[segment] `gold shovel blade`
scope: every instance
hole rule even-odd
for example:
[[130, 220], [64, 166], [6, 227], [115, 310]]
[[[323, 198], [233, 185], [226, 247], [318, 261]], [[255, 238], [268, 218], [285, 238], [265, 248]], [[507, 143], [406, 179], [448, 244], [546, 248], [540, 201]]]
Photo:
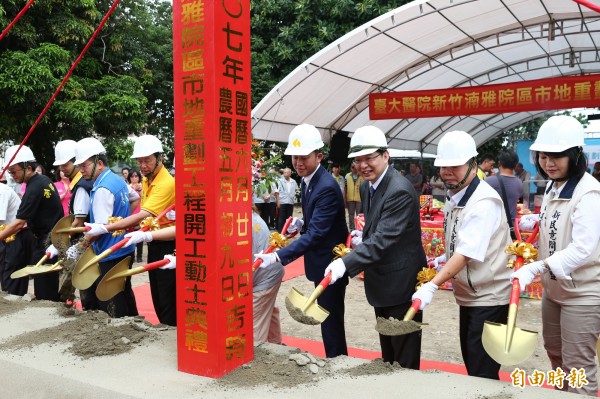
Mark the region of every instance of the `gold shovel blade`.
[[520, 363], [528, 359], [534, 353], [537, 343], [537, 332], [522, 329], [515, 327], [510, 345], [506, 346], [506, 338], [510, 333], [508, 325], [486, 321], [485, 320], [482, 337], [482, 343], [484, 348], [490, 357], [500, 364], [510, 366]]
[[71, 227], [74, 219], [74, 215], [67, 215], [59, 220], [55, 225], [51, 232], [51, 241], [53, 245], [57, 248], [62, 249], [67, 249], [70, 245], [70, 241], [71, 237], [68, 231]]
[[11, 279], [15, 279], [24, 277], [30, 275], [32, 270], [37, 267], [39, 267], [43, 264], [45, 263], [49, 256], [45, 255], [35, 264], [37, 265], [32, 265], [26, 266], [12, 273], [10, 277]]
[[33, 267], [31, 271], [28, 273], [31, 275], [40, 274], [59, 271], [63, 269], [62, 265], [57, 262], [56, 264], [39, 266], [37, 267]]
[[99, 265], [97, 263], [87, 264], [96, 256], [93, 251], [91, 246], [86, 249], [86, 250], [77, 263], [73, 272], [72, 281], [73, 286], [78, 289], [87, 289], [97, 280], [100, 275]]
[[302, 310], [306, 305], [308, 298], [301, 293], [296, 288], [292, 287], [286, 299], [286, 307], [291, 317], [295, 320], [303, 324], [314, 325], [322, 323], [329, 315], [328, 311], [316, 303], [310, 304], [304, 311]]
[[130, 262], [130, 257], [127, 257], [116, 265], [107, 273], [102, 278], [96, 289], [96, 295], [99, 300], [103, 301], [107, 301], [111, 299], [120, 292], [123, 291], [125, 286], [127, 275], [122, 275], [128, 271]]

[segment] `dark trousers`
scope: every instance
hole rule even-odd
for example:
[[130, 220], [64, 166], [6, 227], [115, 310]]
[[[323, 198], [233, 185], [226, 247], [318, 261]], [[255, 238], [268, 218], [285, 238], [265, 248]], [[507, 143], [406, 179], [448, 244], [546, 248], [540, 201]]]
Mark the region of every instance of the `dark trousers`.
[[[345, 335], [344, 317], [345, 309], [345, 303], [344, 303], [346, 288], [348, 284], [348, 277], [344, 276], [333, 284], [328, 286], [317, 300], [318, 304], [330, 313], [326, 320], [321, 325], [321, 329], [324, 346], [327, 358], [331, 358], [341, 355], [348, 355], [347, 345]], [[320, 282], [314, 282], [316, 288]]]
[[137, 261], [140, 262], [142, 261], [142, 257], [143, 251], [144, 242], [141, 242], [136, 245], [136, 253]]
[[21, 269], [27, 265], [28, 258], [27, 254], [31, 252], [34, 238], [32, 233], [27, 229], [16, 234], [15, 240], [9, 243], [0, 242], [0, 283], [2, 290], [14, 295], [22, 296], [26, 294], [28, 289], [29, 276], [13, 279], [9, 276], [14, 272]]
[[[418, 370], [420, 369], [420, 361], [422, 332], [418, 331], [409, 334], [397, 336], [389, 336], [379, 335], [383, 361], [390, 363], [398, 362], [404, 368], [408, 368]], [[402, 320], [411, 305], [411, 302], [403, 304], [389, 307], [374, 307], [376, 317], [382, 317], [388, 319], [391, 317], [395, 319]], [[414, 317], [413, 321], [422, 322], [423, 312], [418, 312]]]
[[[160, 323], [172, 326], [176, 326], [176, 269], [167, 270], [155, 269], [148, 272], [149, 276], [152, 300], [158, 318]], [[164, 255], [173, 253], [175, 249], [175, 240], [170, 241], [153, 241], [148, 244], [148, 263], [164, 259]]]
[[255, 203], [256, 206], [259, 211], [259, 213], [264, 222], [269, 226], [269, 206], [268, 208], [269, 203]]
[[281, 232], [285, 223], [287, 219], [293, 215], [293, 204], [280, 204], [277, 229], [280, 233]]
[[461, 351], [468, 375], [498, 380], [499, 376], [500, 364], [493, 360], [486, 352], [482, 344], [482, 336], [484, 323], [486, 320], [498, 323], [506, 324], [508, 315], [508, 305], [501, 305], [499, 306], [492, 306], [470, 307], [460, 306], [460, 315], [459, 328]]
[[84, 310], [103, 310], [113, 318], [118, 318], [128, 316], [137, 316], [138, 312], [135, 297], [132, 288], [131, 277], [125, 278], [125, 285], [123, 290], [108, 301], [100, 301], [96, 296], [96, 289], [104, 276], [115, 266], [122, 261], [128, 262], [128, 269], [131, 269], [133, 254], [120, 257], [104, 262], [99, 262], [100, 276], [88, 289], [80, 290], [80, 294], [82, 305]]
[[[46, 273], [33, 275], [34, 285], [34, 291], [36, 299], [41, 300], [48, 300], [58, 302], [60, 301], [59, 290], [59, 272], [50, 272]], [[35, 236], [33, 241], [34, 245], [33, 249], [29, 258], [29, 264], [34, 265], [45, 255], [45, 250], [49, 244], [48, 234], [40, 234]], [[46, 262], [46, 264], [55, 264], [59, 257], [53, 259]]]
[[275, 229], [277, 225], [277, 221], [276, 217], [277, 213], [277, 209], [276, 202], [269, 202], [268, 205], [268, 222], [267, 224], [270, 229]]

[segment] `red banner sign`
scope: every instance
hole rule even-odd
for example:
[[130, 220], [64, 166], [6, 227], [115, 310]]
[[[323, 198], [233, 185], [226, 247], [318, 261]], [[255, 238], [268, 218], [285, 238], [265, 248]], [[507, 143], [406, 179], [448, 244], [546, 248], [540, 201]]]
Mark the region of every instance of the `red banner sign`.
[[182, 371], [210, 377], [219, 377], [253, 359], [253, 332], [251, 250], [251, 202], [250, 67], [250, 0], [205, 1], [201, 0], [173, 0], [175, 127], [177, 208], [177, 308], [178, 368]]
[[449, 89], [414, 91], [382, 93], [369, 95], [370, 120], [418, 118], [465, 115], [492, 114], [587, 107], [596, 107], [600, 105], [600, 74], [590, 75], [553, 78], [511, 83]]

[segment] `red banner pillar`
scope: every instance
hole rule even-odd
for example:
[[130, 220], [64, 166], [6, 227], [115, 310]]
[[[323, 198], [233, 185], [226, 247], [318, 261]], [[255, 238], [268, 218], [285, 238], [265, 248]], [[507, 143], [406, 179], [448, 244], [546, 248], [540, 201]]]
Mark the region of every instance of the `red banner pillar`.
[[251, 250], [251, 198], [250, 71], [250, 0], [173, 0], [173, 9], [176, 174], [177, 202], [177, 322], [178, 370], [210, 377], [219, 377], [253, 359], [253, 332]]

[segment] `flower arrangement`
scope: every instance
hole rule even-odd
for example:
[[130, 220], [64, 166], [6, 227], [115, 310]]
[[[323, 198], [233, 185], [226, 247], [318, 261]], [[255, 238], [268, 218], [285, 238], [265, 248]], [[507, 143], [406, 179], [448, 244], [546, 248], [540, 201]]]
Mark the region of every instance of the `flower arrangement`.
[[260, 196], [271, 192], [271, 186], [277, 186], [280, 176], [276, 170], [280, 167], [281, 161], [281, 150], [275, 143], [266, 148], [264, 143], [256, 140], [252, 140], [252, 166], [251, 170], [252, 176], [252, 184], [254, 192]]

